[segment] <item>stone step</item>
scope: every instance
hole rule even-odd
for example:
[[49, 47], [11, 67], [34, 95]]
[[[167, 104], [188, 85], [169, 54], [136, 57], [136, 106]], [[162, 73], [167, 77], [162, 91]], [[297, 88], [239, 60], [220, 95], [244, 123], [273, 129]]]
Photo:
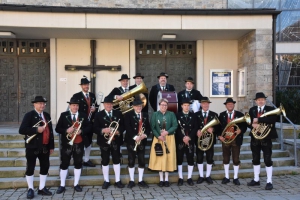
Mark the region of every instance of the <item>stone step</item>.
[[[9, 178], [0, 178], [0, 189], [19, 188], [27, 188], [26, 178], [22, 177], [13, 177]], [[81, 176], [79, 184], [83, 186], [102, 186], [103, 182], [103, 175], [93, 175], [91, 176]], [[284, 175], [291, 174], [300, 173], [300, 167], [285, 166], [283, 167], [273, 167], [273, 176], [280, 175]], [[159, 182], [159, 177], [157, 172], [153, 174], [144, 174], [144, 181], [150, 184], [154, 184]], [[60, 181], [57, 176], [50, 176], [47, 178], [46, 187], [57, 187], [60, 185]], [[253, 169], [240, 169], [239, 172], [239, 178], [253, 178]], [[211, 176], [214, 181], [223, 179], [224, 175], [224, 171], [220, 170], [214, 171], [213, 169]], [[178, 176], [176, 172], [174, 172], [169, 174], [169, 180], [172, 184], [176, 184], [178, 180]], [[121, 180], [123, 184], [127, 184], [129, 181], [129, 175], [127, 174], [125, 175], [121, 175]], [[73, 186], [74, 180], [72, 176], [71, 178], [66, 180], [66, 186]], [[39, 178], [35, 176], [34, 180], [34, 184], [35, 188], [39, 186]], [[192, 178], [195, 182], [199, 176], [198, 172], [193, 172]], [[260, 177], [266, 176], [265, 168], [261, 169]], [[110, 175], [110, 180], [111, 184], [114, 184], [114, 176]], [[187, 177], [187, 172], [183, 172], [185, 182]], [[138, 176], [139, 175], [135, 174], [135, 182], [139, 181], [138, 180]], [[230, 170], [230, 179], [233, 175], [233, 170]], [[53, 188], [54, 192], [57, 188]], [[266, 178], [261, 178], [262, 181]], [[242, 182], [243, 185], [247, 183]], [[201, 184], [206, 184], [205, 182]], [[210, 187], [214, 187], [213, 185]], [[112, 188], [115, 186], [111, 186]]]
[[[0, 157], [20, 157], [25, 156], [25, 154], [24, 147], [22, 148], [0, 148]], [[98, 144], [96, 147], [92, 147], [90, 155], [93, 156], [101, 156]], [[250, 151], [250, 143], [246, 143], [241, 146], [241, 151]], [[221, 152], [222, 150], [222, 144], [216, 144], [214, 147], [214, 151], [217, 152]], [[58, 148], [55, 148], [53, 153], [51, 156], [51, 157], [55, 157], [59, 156], [59, 152]], [[273, 142], [273, 150], [278, 149], [280, 149], [280, 144], [277, 142]], [[122, 149], [122, 154], [126, 155], [128, 154], [128, 150], [127, 149], [123, 144]], [[147, 146], [146, 149], [145, 153], [146, 155], [150, 153], [150, 146]]]
[[[0, 178], [11, 177], [20, 177], [24, 176], [26, 169], [26, 167], [1, 167], [0, 170]], [[290, 157], [285, 157], [287, 158], [273, 158], [273, 167], [292, 166], [294, 165], [294, 159]], [[102, 172], [101, 165], [97, 165], [96, 167], [87, 167], [83, 166], [82, 171], [82, 175], [85, 176], [98, 175], [102, 175]], [[253, 167], [251, 158], [247, 160], [241, 160], [240, 170], [241, 169], [250, 169]], [[55, 166], [51, 165], [49, 171], [49, 176], [59, 176], [59, 166]], [[215, 164], [213, 168], [214, 171], [219, 170], [223, 170], [223, 162], [221, 161], [215, 161]], [[121, 167], [121, 174], [128, 174], [127, 164], [122, 164]], [[145, 169], [145, 174], [153, 173], [157, 173], [152, 171], [147, 168], [148, 164]], [[73, 171], [75, 167], [71, 166], [70, 165], [69, 170], [70, 175], [74, 175]], [[183, 163], [183, 172], [187, 172], [187, 162]], [[35, 172], [35, 176], [39, 176], [39, 171], [40, 167], [36, 166]], [[113, 168], [114, 167], [110, 166], [110, 174], [113, 175], [114, 173]], [[262, 168], [266, 166], [264, 164], [262, 158], [261, 160], [262, 165], [261, 163]], [[194, 170], [194, 171], [198, 171], [197, 165], [196, 167], [195, 165]], [[233, 169], [232, 164], [231, 162], [230, 169]], [[136, 174], [137, 172], [137, 167], [136, 169]]]
[[[17, 158], [11, 157], [0, 157], [0, 167], [17, 167], [26, 166], [26, 158], [22, 156]], [[273, 158], [283, 157], [287, 157], [289, 156], [289, 152], [285, 150], [284, 151], [280, 150], [273, 150], [272, 157]], [[252, 152], [250, 151], [241, 151], [240, 156], [240, 160], [252, 159]], [[214, 157], [214, 161], [219, 161], [223, 160], [222, 153], [223, 152], [215, 152]], [[92, 162], [99, 165], [101, 161], [101, 160], [100, 156], [91, 156], [90, 159]], [[50, 157], [50, 161], [51, 165], [59, 165], [60, 161], [58, 157]], [[123, 155], [122, 163], [124, 164], [128, 164], [128, 157], [127, 155]], [[145, 155], [145, 162], [149, 164], [149, 155]], [[37, 165], [39, 165], [39, 161], [37, 159]], [[262, 151], [261, 153], [261, 157], [263, 157]]]

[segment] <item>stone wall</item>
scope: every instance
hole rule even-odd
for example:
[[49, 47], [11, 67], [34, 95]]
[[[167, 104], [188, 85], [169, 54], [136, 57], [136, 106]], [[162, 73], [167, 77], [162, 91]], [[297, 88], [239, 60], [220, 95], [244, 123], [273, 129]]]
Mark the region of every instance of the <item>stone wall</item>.
[[247, 84], [246, 88], [247, 90], [246, 97], [242, 97], [238, 98], [239, 104], [238, 110], [244, 112], [248, 112], [249, 108], [253, 106], [253, 99], [255, 96], [256, 92], [264, 92], [266, 96], [272, 96], [272, 30], [270, 29], [262, 30], [258, 29], [247, 34], [239, 39], [238, 46], [239, 52], [238, 63], [238, 67], [241, 68], [246, 67], [247, 71]]
[[52, 6], [75, 7], [97, 7], [118, 8], [136, 8], [159, 9], [222, 9], [227, 8], [227, 0], [0, 0], [0, 4], [14, 4], [25, 5], [48, 6]]

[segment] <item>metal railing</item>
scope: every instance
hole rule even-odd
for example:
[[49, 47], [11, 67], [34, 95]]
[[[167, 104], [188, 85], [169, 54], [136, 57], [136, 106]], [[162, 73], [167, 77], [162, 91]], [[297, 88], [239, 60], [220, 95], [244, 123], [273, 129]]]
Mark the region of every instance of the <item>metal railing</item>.
[[[296, 168], [298, 166], [297, 149], [297, 141], [296, 130], [299, 130], [293, 122], [291, 122], [291, 121], [288, 117], [284, 116], [281, 113], [280, 118], [280, 127], [281, 137], [280, 142], [281, 146], [281, 150], [283, 150], [283, 129], [282, 131], [283, 127], [282, 118], [283, 116], [293, 127], [294, 144], [294, 158], [295, 156], [294, 160]], [[268, 99], [266, 99], [268, 103], [272, 105], [276, 110], [277, 107]]]

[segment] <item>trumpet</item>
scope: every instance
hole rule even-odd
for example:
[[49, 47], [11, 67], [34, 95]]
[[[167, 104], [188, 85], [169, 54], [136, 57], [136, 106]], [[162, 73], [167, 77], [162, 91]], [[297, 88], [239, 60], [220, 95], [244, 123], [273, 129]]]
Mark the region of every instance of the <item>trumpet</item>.
[[71, 133], [68, 133], [66, 136], [68, 140], [69, 140], [71, 141], [67, 144], [72, 145], [73, 145], [75, 139], [79, 130], [80, 130], [82, 123], [83, 119], [80, 121], [76, 121], [72, 126], [72, 128], [76, 129]]
[[[41, 120], [34, 125], [32, 126], [34, 127], [41, 127], [46, 128], [44, 127], [48, 126], [46, 125], [52, 121], [50, 119], [47, 123], [43, 120]], [[37, 134], [35, 134], [26, 139], [26, 143], [28, 144]], [[42, 124], [44, 125], [40, 126], [41, 124], [39, 123], [44, 123]]]
[[[166, 153], [169, 154], [170, 152], [168, 148], [166, 140], [163, 141], [163, 142], [165, 146], [166, 150]], [[163, 121], [163, 128], [162, 126], [161, 131], [165, 130], [165, 118]], [[158, 123], [160, 126], [160, 122], [158, 119]], [[164, 139], [165, 139], [165, 138], [164, 137]]]
[[[145, 127], [143, 127], [142, 127], [138, 134], [138, 136], [142, 136], [143, 135], [145, 131]], [[134, 152], [135, 151], [137, 150], [137, 146], [140, 145], [141, 141], [141, 140], [137, 142], [135, 142]], [[141, 125], [143, 126], [143, 124]]]
[[109, 134], [106, 134], [104, 135], [105, 139], [109, 140], [107, 142], [107, 144], [111, 144], [112, 140], [114, 137], [119, 126], [119, 122], [120, 118], [116, 123], [116, 121], [112, 121], [109, 126], [110, 130], [111, 130]]
[[251, 119], [249, 114], [247, 113], [246, 112], [245, 116], [235, 119], [227, 124], [221, 135], [224, 139], [222, 142], [226, 144], [230, 144], [236, 137], [237, 135], [238, 134], [234, 133], [234, 126], [238, 131], [239, 127], [236, 124], [244, 122], [247, 122], [249, 124], [251, 123]]
[[203, 151], [206, 151], [210, 149], [213, 143], [213, 134], [210, 133], [206, 130], [209, 128], [215, 125], [220, 124], [220, 123], [217, 117], [216, 117], [212, 120], [201, 129], [202, 134], [198, 139], [198, 148]]
[[[251, 131], [251, 132], [255, 139], [261, 140], [268, 136], [269, 132], [270, 133], [272, 126], [272, 124], [259, 123], [257, 128], [253, 128]], [[260, 116], [261, 117], [265, 117], [271, 115], [275, 115], [273, 114], [280, 115], [282, 112], [283, 116], [286, 116], [286, 113], [284, 108], [282, 104], [280, 104], [280, 107], [265, 113]]]
[[[184, 137], [186, 136], [184, 130], [184, 129], [181, 124], [180, 120], [178, 120], [178, 124], [179, 124], [181, 129], [181, 133], [182, 133]], [[192, 153], [191, 149], [189, 144], [187, 145], [189, 149], [189, 153]]]

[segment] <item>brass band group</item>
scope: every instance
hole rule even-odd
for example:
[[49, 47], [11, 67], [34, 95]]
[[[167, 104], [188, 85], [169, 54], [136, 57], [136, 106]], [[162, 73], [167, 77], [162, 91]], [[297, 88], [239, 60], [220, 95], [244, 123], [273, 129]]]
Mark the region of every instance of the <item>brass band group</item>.
[[[285, 112], [283, 107], [276, 109], [266, 105], [266, 95], [259, 91], [254, 98], [257, 105], [249, 109], [249, 113], [244, 114], [234, 109], [236, 101], [228, 97], [224, 103], [224, 111], [219, 114], [213, 111], [213, 104], [208, 97], [202, 96], [200, 92], [194, 88], [194, 80], [189, 76], [185, 81], [185, 89], [177, 94], [173, 85], [167, 83], [168, 75], [162, 72], [157, 76], [158, 84], [152, 86], [148, 97], [148, 91], [143, 81], [144, 77], [138, 72], [134, 77], [135, 85], [129, 86], [129, 75], [123, 74], [119, 80], [121, 86], [115, 88], [99, 102], [99, 98], [88, 90], [90, 82], [85, 76], [80, 81], [81, 91], [73, 95], [68, 103], [70, 108], [60, 114], [55, 130], [61, 136], [60, 155], [60, 185], [55, 193], [60, 194], [66, 190], [65, 183], [71, 158], [73, 158], [74, 166], [74, 191], [81, 192], [82, 188], [79, 184], [82, 166], [95, 167], [90, 158], [93, 133], [97, 135], [97, 143], [100, 147], [101, 157], [101, 165], [104, 182], [101, 188], [106, 189], [110, 186], [109, 168], [111, 162], [114, 171], [115, 187], [120, 188], [125, 187], [120, 178], [121, 164], [121, 146], [126, 146], [128, 154], [128, 171], [130, 180], [127, 184], [128, 189], [135, 186], [135, 166], [137, 157], [138, 175], [138, 186], [148, 188], [147, 184], [143, 178], [145, 167], [158, 172], [159, 176], [158, 187], [170, 187], [169, 172], [178, 171], [178, 186], [183, 185], [183, 165], [185, 156], [187, 163], [187, 184], [191, 186], [195, 184], [192, 179], [193, 167], [197, 166], [199, 175], [195, 183], [200, 184], [204, 182], [212, 184], [211, 172], [214, 165], [214, 145], [218, 139], [222, 142], [224, 173], [222, 184], [226, 184], [230, 182], [229, 170], [230, 166], [230, 157], [232, 157], [234, 175], [232, 180], [234, 185], [240, 185], [238, 174], [240, 163], [240, 152], [244, 134], [248, 128], [250, 129], [252, 158], [254, 178], [247, 186], [260, 186], [260, 159], [262, 150], [267, 176], [266, 190], [273, 190], [272, 179], [272, 139], [277, 138], [275, 127], [277, 115]], [[44, 111], [47, 100], [41, 96], [36, 96], [32, 102], [35, 109], [25, 114], [19, 130], [20, 134], [25, 135], [26, 159], [27, 159], [26, 176], [28, 187], [27, 198], [32, 199], [34, 195], [34, 171], [37, 157], [40, 164], [40, 172], [38, 194], [45, 195], [53, 195], [45, 186], [50, 163], [49, 158], [54, 149], [54, 136], [50, 115]], [[149, 164], [145, 160], [147, 145], [147, 139], [152, 138], [152, 143], [150, 149]], [[174, 93], [178, 99], [175, 106], [168, 99]], [[148, 114], [148, 101], [154, 111], [149, 118]], [[100, 109], [100, 102], [103, 103], [104, 109]], [[204, 168], [204, 154], [206, 163]], [[194, 157], [196, 152], [196, 165]]]

